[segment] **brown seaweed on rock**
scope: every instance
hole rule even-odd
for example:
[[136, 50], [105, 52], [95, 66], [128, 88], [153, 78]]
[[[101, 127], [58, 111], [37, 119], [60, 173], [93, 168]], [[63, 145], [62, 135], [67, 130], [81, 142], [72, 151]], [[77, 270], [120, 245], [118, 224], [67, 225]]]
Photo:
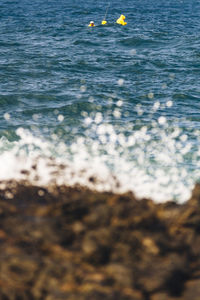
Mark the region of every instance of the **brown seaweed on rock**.
[[33, 186], [27, 183], [17, 183], [12, 181], [3, 184], [7, 187], [0, 190], [0, 299], [5, 300], [32, 299], [39, 300], [57, 300], [61, 299], [74, 300], [142, 300], [167, 300], [184, 299], [192, 300], [199, 299], [200, 291], [200, 185], [197, 184], [189, 201], [182, 205], [171, 202], [156, 205], [153, 201], [146, 199], [138, 200], [130, 193], [119, 195], [111, 193], [99, 193], [80, 187], [52, 186], [48, 188]]

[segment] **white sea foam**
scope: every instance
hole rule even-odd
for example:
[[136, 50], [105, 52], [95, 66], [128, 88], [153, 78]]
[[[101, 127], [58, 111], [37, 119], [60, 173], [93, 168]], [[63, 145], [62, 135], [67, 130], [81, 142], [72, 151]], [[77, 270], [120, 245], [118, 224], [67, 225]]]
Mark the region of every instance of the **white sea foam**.
[[159, 202], [175, 199], [180, 203], [189, 199], [193, 186], [200, 176], [199, 166], [200, 148], [193, 152], [192, 160], [196, 162], [197, 168], [191, 172], [186, 169], [185, 159], [190, 155], [192, 146], [187, 137], [178, 127], [170, 131], [167, 127], [167, 120], [164, 118], [159, 118], [156, 125], [151, 130], [144, 126], [138, 129], [133, 130], [128, 136], [118, 131], [111, 125], [107, 123], [103, 123], [103, 117], [100, 112], [93, 117], [89, 116], [85, 116], [85, 126], [89, 126], [86, 137], [78, 137], [73, 143], [68, 144], [63, 141], [58, 142], [57, 138], [54, 133], [50, 141], [34, 136], [29, 132], [20, 127], [16, 132], [19, 137], [19, 142], [9, 143], [4, 137], [0, 141], [0, 160], [1, 164], [0, 173], [0, 180], [7, 180], [11, 179], [22, 180], [28, 180], [33, 183], [39, 185], [48, 185], [51, 183], [70, 185], [74, 185], [79, 184], [100, 191], [109, 191], [120, 192], [132, 191], [140, 198], [145, 197], [149, 197]]

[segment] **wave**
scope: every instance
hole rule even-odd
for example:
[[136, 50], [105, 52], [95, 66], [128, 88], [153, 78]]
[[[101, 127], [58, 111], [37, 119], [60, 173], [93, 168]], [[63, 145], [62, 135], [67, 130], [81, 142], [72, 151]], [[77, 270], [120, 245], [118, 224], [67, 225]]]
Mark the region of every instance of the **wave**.
[[[76, 134], [76, 138], [69, 142], [53, 132], [49, 139], [42, 136], [35, 136], [30, 132], [20, 127], [16, 132], [19, 141], [9, 142], [4, 136], [0, 141], [0, 159], [1, 163], [0, 180], [26, 180], [35, 185], [47, 185], [52, 184], [72, 186], [78, 185], [85, 186], [98, 191], [110, 191], [118, 193], [123, 193], [129, 191], [133, 192], [139, 198], [147, 197], [153, 199], [157, 202], [162, 202], [170, 200], [175, 200], [181, 203], [189, 199], [194, 185], [200, 176], [199, 167], [199, 161], [200, 153], [199, 149], [192, 149], [193, 145], [187, 140], [187, 135], [179, 128], [170, 129], [165, 123], [166, 121], [164, 117], [160, 117], [157, 126], [154, 125], [151, 129], [144, 126], [130, 129], [129, 135], [124, 134], [112, 125], [106, 123], [102, 123], [102, 115], [98, 112], [93, 119], [89, 117], [85, 117], [85, 136]], [[197, 162], [188, 169], [189, 164], [187, 160]], [[116, 117], [118, 112], [115, 110]]]

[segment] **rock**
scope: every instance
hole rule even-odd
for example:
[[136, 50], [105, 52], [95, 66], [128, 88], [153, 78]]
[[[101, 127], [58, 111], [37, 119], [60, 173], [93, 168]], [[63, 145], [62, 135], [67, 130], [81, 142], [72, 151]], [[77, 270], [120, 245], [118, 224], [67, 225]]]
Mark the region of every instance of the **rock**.
[[199, 299], [200, 291], [200, 279], [195, 279], [197, 280], [192, 280], [188, 281], [185, 285], [185, 289], [183, 293], [183, 299], [188, 300], [197, 300]]
[[200, 185], [196, 185], [191, 198], [184, 205], [179, 205], [174, 202], [167, 202], [159, 205], [148, 199], [137, 200], [131, 193], [120, 195], [109, 193], [98, 193], [81, 187], [53, 186], [47, 188], [30, 185], [27, 181], [19, 183], [10, 181], [1, 183], [0, 198], [0, 299], [49, 300], [53, 299], [84, 300], [88, 299], [121, 300], [158, 300], [199, 299], [200, 287]]

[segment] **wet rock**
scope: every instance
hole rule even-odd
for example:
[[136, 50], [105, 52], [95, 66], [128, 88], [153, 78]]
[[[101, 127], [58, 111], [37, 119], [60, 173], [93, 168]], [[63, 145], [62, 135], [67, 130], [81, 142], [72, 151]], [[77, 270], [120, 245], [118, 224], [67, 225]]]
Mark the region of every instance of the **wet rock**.
[[81, 187], [49, 186], [48, 188], [33, 186], [26, 182], [19, 183], [10, 181], [0, 183], [0, 299], [21, 299], [48, 300], [55, 299], [84, 300], [88, 299], [129, 300], [158, 300], [199, 299], [200, 289], [200, 185], [197, 184], [189, 201], [182, 205], [178, 205], [174, 202], [168, 202], [161, 204], [156, 204], [148, 199], [137, 200], [130, 192], [120, 196], [110, 193], [98, 193]]
[[199, 299], [200, 291], [200, 279], [195, 279], [197, 280], [191, 280], [186, 283], [185, 288], [183, 295], [183, 297], [185, 300], [189, 300], [191, 299], [195, 300]]

